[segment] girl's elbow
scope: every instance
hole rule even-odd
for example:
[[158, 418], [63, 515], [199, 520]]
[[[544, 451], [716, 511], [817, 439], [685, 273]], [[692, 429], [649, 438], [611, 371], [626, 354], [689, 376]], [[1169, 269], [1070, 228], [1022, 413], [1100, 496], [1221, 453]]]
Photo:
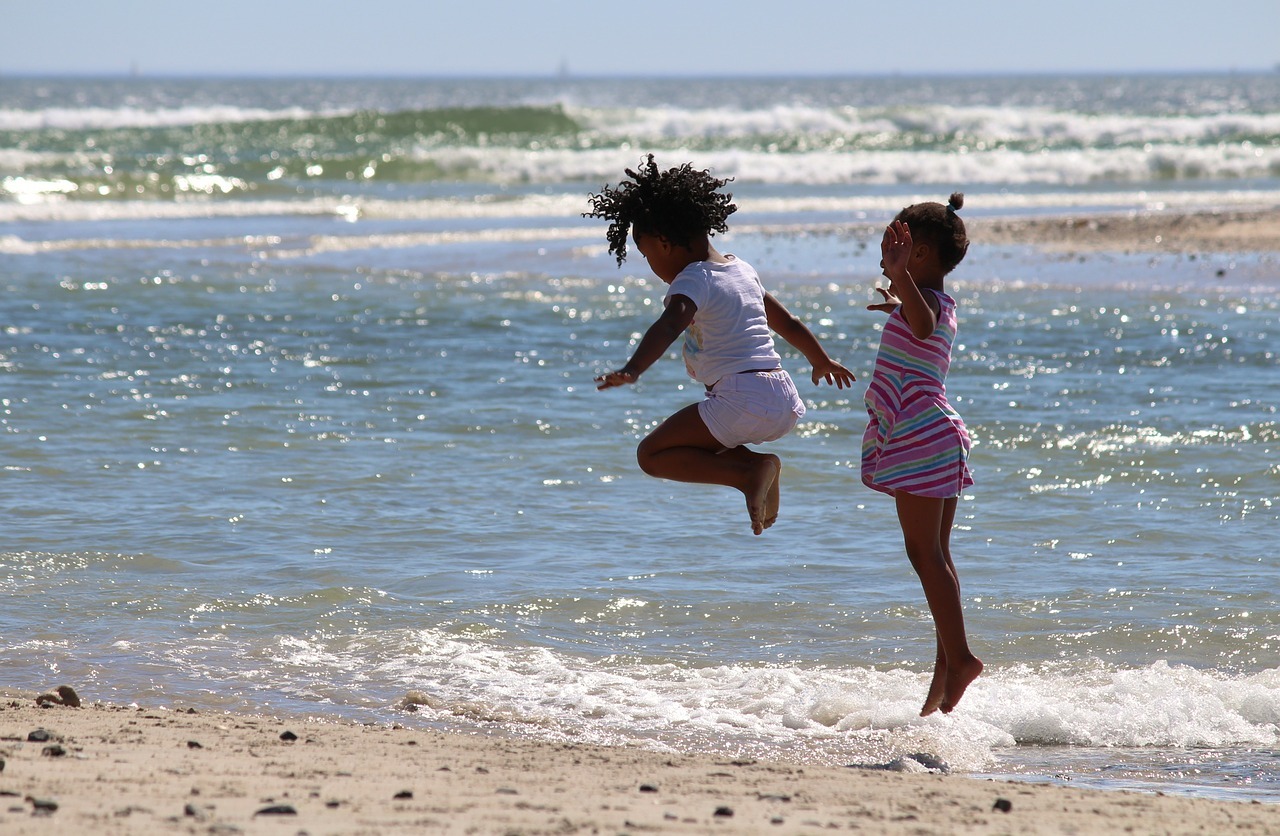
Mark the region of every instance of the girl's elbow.
[[922, 341], [929, 339], [937, 330], [938, 322], [936, 318], [932, 316], [920, 317], [918, 321], [909, 324], [916, 339]]

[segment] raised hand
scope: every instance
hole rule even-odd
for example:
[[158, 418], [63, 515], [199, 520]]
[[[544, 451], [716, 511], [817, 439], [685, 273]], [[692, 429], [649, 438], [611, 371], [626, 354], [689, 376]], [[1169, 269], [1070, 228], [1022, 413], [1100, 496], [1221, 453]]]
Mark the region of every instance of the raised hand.
[[907, 224], [899, 220], [895, 220], [886, 228], [881, 244], [882, 259], [881, 265], [885, 275], [892, 280], [896, 280], [903, 275], [909, 276], [907, 265], [911, 256], [913, 242], [910, 230]]

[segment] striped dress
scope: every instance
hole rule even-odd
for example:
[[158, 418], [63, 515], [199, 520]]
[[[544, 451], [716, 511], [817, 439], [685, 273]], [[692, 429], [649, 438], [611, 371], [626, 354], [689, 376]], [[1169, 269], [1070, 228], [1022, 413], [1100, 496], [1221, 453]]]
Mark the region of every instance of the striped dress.
[[957, 321], [955, 301], [945, 294], [934, 291], [941, 307], [935, 332], [925, 341], [916, 340], [899, 307], [889, 316], [883, 331], [873, 375], [864, 400], [871, 418], [863, 438], [861, 472], [863, 483], [872, 488], [893, 496], [898, 490], [914, 495], [937, 498], [954, 498], [973, 483], [967, 463], [971, 440], [961, 418], [947, 401], [944, 381], [949, 368]]

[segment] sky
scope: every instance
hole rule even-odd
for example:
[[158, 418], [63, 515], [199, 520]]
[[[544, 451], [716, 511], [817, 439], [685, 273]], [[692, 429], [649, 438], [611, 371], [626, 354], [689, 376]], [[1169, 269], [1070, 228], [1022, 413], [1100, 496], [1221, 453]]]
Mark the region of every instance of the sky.
[[835, 0], [651, 0], [642, 3], [605, 0], [347, 0], [220, 0], [214, 4], [161, 0], [0, 0], [0, 75], [93, 74], [291, 76], [549, 76], [564, 72], [582, 76], [828, 75], [1216, 71], [1280, 71], [1280, 0], [912, 0], [906, 3]]

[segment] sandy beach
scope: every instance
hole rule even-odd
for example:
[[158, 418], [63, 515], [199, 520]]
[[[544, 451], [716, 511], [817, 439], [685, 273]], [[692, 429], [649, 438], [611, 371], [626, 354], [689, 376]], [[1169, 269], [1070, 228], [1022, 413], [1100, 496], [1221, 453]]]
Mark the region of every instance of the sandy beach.
[[6, 691], [0, 704], [0, 827], [5, 834], [164, 834], [297, 833], [317, 834], [452, 833], [747, 833], [864, 832], [895, 834], [1280, 833], [1280, 806], [976, 779], [960, 776], [716, 759], [483, 735], [450, 734], [395, 726], [338, 723], [212, 712], [175, 706], [120, 706], [85, 701], [80, 707], [36, 703], [36, 692]]
[[[1037, 217], [966, 217], [966, 227], [972, 246], [1026, 246], [1055, 257], [1081, 257], [1102, 253], [1168, 255], [1280, 253], [1280, 207], [1196, 211], [1160, 211], [1066, 214]], [[883, 228], [881, 222], [826, 225], [817, 229], [843, 234], [850, 233], [870, 246], [877, 245]], [[789, 231], [796, 232], [813, 227], [795, 226]]]
[[1240, 210], [1201, 212], [1154, 212], [1036, 218], [969, 220], [968, 227], [974, 244], [1028, 244], [1053, 252], [1155, 252], [1184, 254], [1200, 252], [1280, 252], [1280, 207], [1264, 210]]

